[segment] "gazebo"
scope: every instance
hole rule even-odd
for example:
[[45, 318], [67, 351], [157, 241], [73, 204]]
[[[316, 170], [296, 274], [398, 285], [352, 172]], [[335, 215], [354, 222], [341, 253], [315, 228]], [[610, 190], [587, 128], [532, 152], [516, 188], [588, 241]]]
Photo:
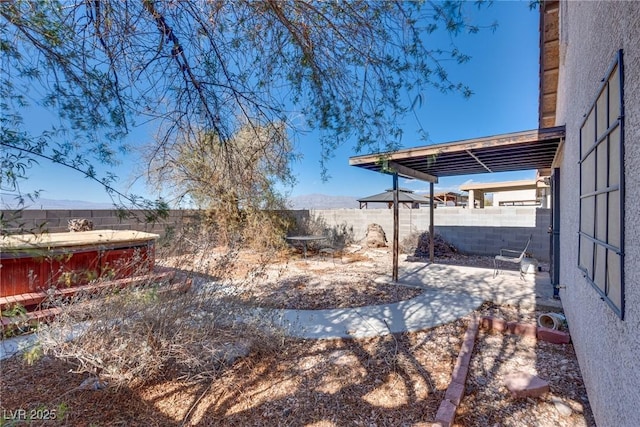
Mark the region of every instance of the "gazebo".
[[[420, 207], [420, 204], [430, 204], [429, 199], [416, 194], [412, 191], [407, 189], [398, 189], [398, 204], [410, 209], [416, 209]], [[385, 203], [390, 210], [394, 204], [394, 193], [393, 189], [387, 189], [385, 192], [359, 199], [360, 209], [367, 208], [369, 203]]]

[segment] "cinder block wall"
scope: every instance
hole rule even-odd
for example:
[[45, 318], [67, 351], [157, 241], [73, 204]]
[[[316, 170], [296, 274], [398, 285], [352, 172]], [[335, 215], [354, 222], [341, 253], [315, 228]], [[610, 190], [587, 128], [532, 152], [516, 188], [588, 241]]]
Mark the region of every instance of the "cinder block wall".
[[[481, 255], [496, 255], [502, 248], [521, 249], [531, 235], [533, 236], [529, 251], [536, 258], [542, 261], [549, 261], [550, 240], [547, 231], [550, 224], [551, 214], [550, 210], [531, 207], [516, 208], [512, 207], [496, 208], [481, 209], [439, 208], [434, 211], [434, 222], [435, 232], [454, 245], [463, 253]], [[325, 229], [337, 227], [350, 229], [355, 240], [359, 240], [365, 238], [367, 226], [372, 223], [377, 223], [383, 228], [389, 242], [393, 237], [393, 212], [389, 209], [333, 209], [331, 210], [298, 210], [292, 212], [299, 222], [310, 221], [317, 224], [322, 224]], [[411, 233], [428, 231], [430, 221], [428, 209], [399, 209], [399, 239], [403, 239]]]
[[115, 210], [26, 210], [19, 212], [4, 210], [0, 212], [3, 219], [2, 225], [3, 231], [12, 232], [19, 230], [38, 232], [39, 231], [46, 231], [50, 233], [68, 231], [68, 220], [74, 218], [85, 218], [93, 222], [95, 229], [108, 229], [117, 230], [130, 229], [158, 234], [163, 238], [169, 229], [184, 223], [198, 220], [198, 212], [189, 210], [173, 210], [169, 212], [169, 217], [152, 222], [145, 221], [145, 211], [139, 210], [126, 211], [126, 217]]
[[[434, 210], [435, 231], [465, 254], [494, 255], [502, 248], [521, 249], [529, 236], [533, 235], [530, 251], [536, 259], [549, 261], [549, 236], [547, 232], [550, 220], [550, 209], [504, 207], [500, 208], [473, 209], [441, 208]], [[36, 230], [40, 228], [49, 232], [66, 232], [68, 220], [72, 218], [86, 218], [94, 222], [94, 229], [131, 229], [165, 235], [168, 227], [176, 227], [186, 221], [191, 222], [198, 221], [198, 212], [187, 210], [171, 211], [168, 219], [152, 223], [145, 223], [145, 211], [130, 211], [131, 217], [121, 218], [115, 210], [25, 210], [16, 218], [6, 220], [13, 214], [9, 211], [2, 211], [7, 224], [2, 226], [10, 232], [19, 228]], [[326, 230], [333, 229], [346, 231], [356, 240], [364, 239], [368, 224], [377, 223], [383, 228], [389, 242], [393, 240], [393, 211], [389, 209], [333, 209], [329, 210], [296, 210], [290, 212], [300, 224], [313, 224], [313, 230]], [[428, 231], [429, 226], [429, 209], [399, 209], [399, 239], [403, 239], [411, 233]]]

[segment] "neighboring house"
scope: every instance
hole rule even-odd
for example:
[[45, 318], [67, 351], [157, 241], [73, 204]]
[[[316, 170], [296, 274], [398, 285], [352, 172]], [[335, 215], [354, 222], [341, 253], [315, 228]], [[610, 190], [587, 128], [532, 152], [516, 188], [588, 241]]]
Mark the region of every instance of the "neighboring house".
[[468, 197], [454, 192], [443, 192], [434, 194], [434, 202], [438, 205], [436, 206], [453, 207], [460, 206], [465, 207], [467, 203]]
[[553, 166], [552, 181], [557, 202], [554, 214], [559, 220], [555, 225], [559, 246], [559, 272], [560, 294], [595, 418], [599, 426], [640, 426], [640, 254], [640, 99], [640, 2], [555, 1], [542, 3], [541, 26], [542, 31], [540, 127], [565, 125], [566, 139], [560, 144]]
[[475, 204], [468, 206], [471, 208], [477, 207], [484, 208], [485, 204], [485, 196], [492, 193], [492, 205], [497, 207], [508, 206], [535, 206], [545, 208], [550, 208], [550, 189], [546, 179], [542, 178], [531, 180], [509, 181], [502, 182], [482, 183], [465, 184], [460, 186], [460, 190], [468, 192], [470, 200], [474, 200]]
[[[414, 209], [419, 209], [421, 205], [428, 206], [430, 202], [428, 198], [415, 193], [411, 190], [399, 188], [398, 195], [399, 207]], [[392, 189], [388, 189], [382, 193], [358, 199], [360, 205], [360, 209], [372, 207], [375, 209], [376, 205], [383, 204], [390, 210], [393, 206], [394, 197]], [[434, 194], [434, 208], [439, 206], [444, 207], [466, 206], [467, 197], [453, 192], [442, 193]]]

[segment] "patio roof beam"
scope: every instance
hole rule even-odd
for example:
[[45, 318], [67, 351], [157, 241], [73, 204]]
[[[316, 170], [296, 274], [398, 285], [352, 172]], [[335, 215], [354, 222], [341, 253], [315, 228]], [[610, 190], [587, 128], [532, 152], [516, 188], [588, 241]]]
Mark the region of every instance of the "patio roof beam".
[[433, 183], [438, 183], [438, 178], [434, 176], [411, 168], [400, 164], [396, 162], [390, 161], [388, 164], [389, 168], [394, 171], [399, 175], [405, 177], [417, 179], [428, 182]]
[[[350, 165], [374, 171], [390, 173], [389, 165], [396, 163], [408, 169], [397, 168], [407, 173], [401, 175], [423, 179], [417, 176], [417, 172], [422, 173], [438, 178], [449, 176], [494, 172], [502, 172], [537, 169], [550, 169], [559, 143], [565, 132], [564, 126], [511, 133], [434, 145], [409, 148], [392, 152], [356, 156], [348, 158]], [[427, 178], [426, 182], [433, 182]]]
[[489, 172], [492, 173], [493, 171], [487, 166], [475, 155], [469, 150], [464, 150], [483, 167]]

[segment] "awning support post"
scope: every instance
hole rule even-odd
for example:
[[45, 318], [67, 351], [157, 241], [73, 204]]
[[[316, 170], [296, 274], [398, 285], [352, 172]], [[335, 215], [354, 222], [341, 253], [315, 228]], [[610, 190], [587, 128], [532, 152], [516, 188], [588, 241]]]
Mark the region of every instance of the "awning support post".
[[430, 262], [433, 263], [434, 261], [434, 202], [434, 183], [430, 181], [430, 214], [429, 237], [429, 252]]
[[398, 177], [398, 173], [394, 171], [393, 176], [393, 270], [392, 277], [394, 282], [398, 282], [398, 269], [399, 247], [399, 198]]

